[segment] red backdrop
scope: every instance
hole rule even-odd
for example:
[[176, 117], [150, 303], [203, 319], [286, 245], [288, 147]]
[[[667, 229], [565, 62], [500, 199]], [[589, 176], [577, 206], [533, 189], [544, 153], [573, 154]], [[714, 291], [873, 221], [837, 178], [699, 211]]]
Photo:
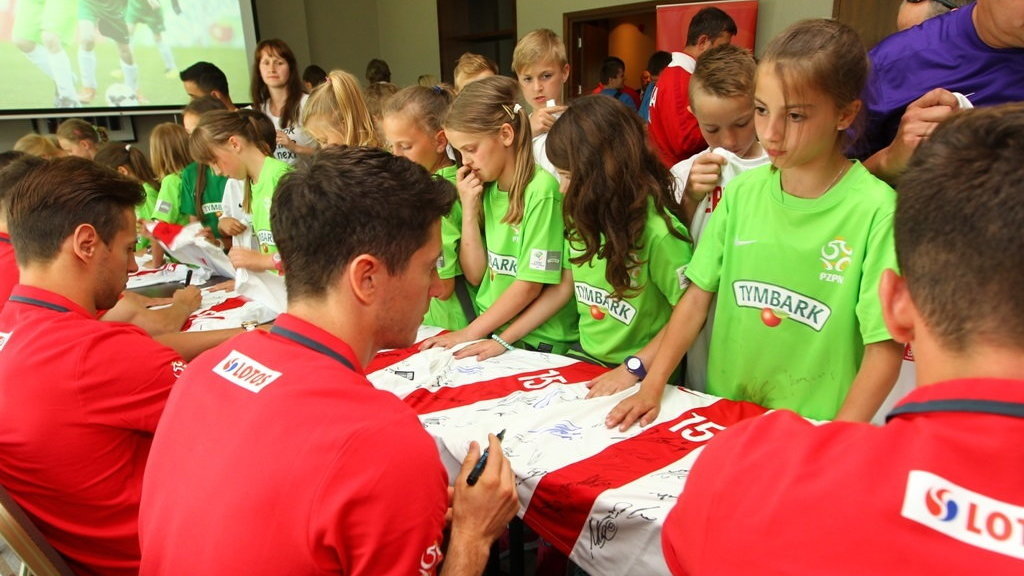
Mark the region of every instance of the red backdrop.
[[685, 47], [686, 34], [690, 21], [697, 12], [705, 7], [714, 6], [720, 8], [731, 16], [737, 24], [738, 32], [731, 43], [753, 50], [754, 49], [757, 24], [757, 0], [727, 0], [723, 1], [699, 2], [657, 7], [657, 49], [672, 52], [679, 52]]

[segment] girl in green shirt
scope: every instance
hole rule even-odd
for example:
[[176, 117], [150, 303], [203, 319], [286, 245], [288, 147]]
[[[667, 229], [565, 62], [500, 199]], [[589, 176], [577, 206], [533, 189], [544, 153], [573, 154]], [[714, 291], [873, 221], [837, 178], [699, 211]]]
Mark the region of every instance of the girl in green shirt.
[[[190, 148], [196, 161], [210, 165], [217, 174], [244, 181], [246, 185], [242, 203], [244, 212], [252, 215], [252, 229], [258, 246], [254, 249], [233, 246], [228, 254], [233, 266], [253, 271], [283, 271], [283, 265], [278, 255], [270, 224], [270, 209], [274, 192], [281, 177], [291, 169], [289, 165], [270, 156], [277, 135], [272, 123], [264, 114], [251, 110], [208, 112], [202, 116], [190, 138]], [[234, 236], [245, 231], [246, 226], [237, 220], [223, 217], [219, 222], [223, 233]]]
[[[442, 121], [455, 96], [450, 89], [440, 86], [410, 86], [399, 91], [385, 102], [381, 126], [384, 137], [393, 154], [407, 158], [455, 185], [457, 168], [454, 161], [448, 154], [448, 141], [442, 126]], [[453, 330], [465, 328], [476, 315], [472, 299], [477, 290], [465, 280], [460, 266], [458, 249], [461, 238], [462, 211], [460, 202], [456, 201], [450, 213], [441, 219], [442, 253], [438, 261], [437, 271], [443, 286], [442, 294], [431, 299], [430, 307], [422, 324]]]
[[[459, 262], [468, 281], [480, 285], [475, 301], [480, 315], [465, 328], [429, 339], [423, 345], [424, 349], [435, 346], [450, 347], [463, 342], [486, 338], [499, 331], [530, 305], [546, 288], [566, 281], [562, 276], [564, 240], [561, 200], [556, 179], [534, 165], [529, 117], [518, 101], [518, 84], [510, 78], [497, 76], [480, 80], [467, 86], [454, 102], [445, 122], [445, 132], [449, 141], [461, 153], [464, 165], [458, 169], [456, 179], [463, 211]], [[568, 305], [522, 338], [519, 345], [541, 351], [564, 353], [577, 339], [575, 308]]]
[[[545, 292], [499, 336], [506, 342], [515, 342], [575, 298], [579, 321], [580, 348], [569, 353], [615, 369], [591, 382], [591, 396], [609, 395], [635, 384], [639, 378], [627, 371], [622, 362], [631, 355], [650, 363], [673, 308], [689, 285], [683, 274], [692, 253], [687, 231], [677, 217], [679, 206], [674, 197], [675, 179], [648, 145], [645, 129], [638, 115], [614, 99], [599, 94], [582, 97], [574, 101], [547, 135], [547, 152], [560, 177], [567, 234], [566, 273], [571, 280]], [[456, 357], [475, 355], [483, 359], [505, 352], [498, 341], [479, 342], [457, 352]]]
[[[144, 251], [150, 244], [144, 228], [144, 222], [152, 219], [158, 196], [160, 184], [148, 160], [143, 152], [130, 144], [115, 142], [108, 142], [100, 145], [94, 158], [95, 162], [118, 172], [137, 181], [142, 185], [145, 195], [145, 200], [134, 208], [139, 222], [137, 227], [140, 237], [136, 246], [136, 251]], [[158, 242], [152, 245], [153, 265], [158, 267], [163, 265], [163, 251]]]

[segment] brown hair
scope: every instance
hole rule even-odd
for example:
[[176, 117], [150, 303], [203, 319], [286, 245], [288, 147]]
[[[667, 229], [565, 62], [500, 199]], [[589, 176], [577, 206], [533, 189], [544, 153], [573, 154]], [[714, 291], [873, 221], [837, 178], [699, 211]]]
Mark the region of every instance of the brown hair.
[[293, 50], [281, 39], [268, 39], [260, 42], [255, 49], [251, 79], [250, 91], [254, 109], [262, 111], [270, 99], [269, 88], [263, 80], [260, 71], [260, 61], [265, 54], [279, 57], [285, 61], [289, 68], [289, 78], [286, 86], [287, 96], [285, 104], [280, 115], [280, 126], [283, 130], [299, 120], [302, 97], [304, 93], [302, 84], [301, 73], [297, 68], [297, 63]]
[[553, 30], [542, 28], [529, 32], [518, 41], [513, 51], [512, 68], [517, 75], [521, 74], [524, 69], [532, 65], [549, 61], [556, 63], [560, 67], [564, 67], [568, 62], [565, 46], [561, 39]]
[[[201, 164], [211, 164], [215, 158], [215, 148], [226, 145], [231, 136], [240, 138], [253, 145], [265, 156], [271, 156], [276, 139], [276, 132], [270, 119], [260, 112], [253, 110], [241, 109], [233, 111], [226, 110], [209, 112], [202, 115], [198, 124], [189, 139], [189, 149], [194, 159]], [[251, 195], [251, 178], [256, 175], [250, 175], [246, 182], [243, 204], [243, 209], [250, 213]]]
[[157, 125], [150, 134], [150, 155], [152, 159], [152, 167], [158, 178], [162, 179], [168, 175], [181, 172], [192, 160], [189, 153], [189, 135], [181, 125], [168, 122]]
[[465, 81], [467, 78], [474, 77], [482, 73], [489, 71], [495, 75], [499, 74], [499, 68], [496, 62], [485, 56], [478, 54], [467, 52], [461, 55], [456, 62], [453, 74], [454, 78], [454, 87], [456, 91], [461, 91], [465, 86]]
[[572, 259], [573, 264], [582, 265], [590, 262], [596, 257], [606, 261], [606, 279], [613, 288], [615, 298], [635, 296], [643, 287], [631, 285], [632, 272], [645, 263], [636, 261], [633, 256], [640, 246], [648, 216], [648, 200], [652, 202], [671, 233], [681, 239], [689, 240], [677, 231], [670, 213], [680, 210], [674, 196], [675, 180], [648, 143], [643, 122], [637, 114], [618, 100], [598, 94], [581, 97], [574, 101], [549, 132], [546, 145], [549, 160], [559, 169], [571, 173], [563, 204], [564, 218], [570, 241], [583, 242], [583, 254]]
[[432, 87], [412, 86], [404, 88], [386, 101], [383, 110], [383, 115], [405, 114], [411, 118], [423, 132], [432, 135], [443, 129], [444, 120], [455, 97], [451, 89], [445, 85], [437, 85]]
[[9, 191], [31, 170], [41, 165], [46, 164], [47, 160], [40, 157], [18, 151], [0, 152], [0, 218], [5, 220], [7, 216], [6, 202]]
[[126, 168], [130, 176], [157, 189], [161, 188], [160, 184], [148, 160], [143, 152], [130, 144], [115, 142], [109, 142], [100, 146], [93, 161], [115, 171], [122, 166]]
[[465, 88], [454, 101], [444, 124], [445, 128], [471, 134], [496, 135], [506, 123], [512, 128], [514, 134], [513, 147], [515, 162], [513, 182], [509, 191], [509, 207], [501, 222], [515, 225], [522, 221], [525, 201], [525, 189], [534, 176], [535, 168], [532, 147], [532, 135], [528, 114], [518, 103], [518, 84], [510, 78], [502, 76], [492, 76], [472, 83]]
[[328, 147], [317, 153], [310, 162], [302, 164], [280, 180], [271, 209], [271, 225], [279, 250], [288, 270], [285, 280], [289, 301], [322, 296], [342, 269], [359, 254], [369, 254], [380, 258], [391, 274], [397, 274], [405, 269], [413, 253], [423, 246], [433, 225], [450, 210], [455, 199], [454, 187], [446, 180], [433, 178], [425, 169], [407, 159], [394, 156], [378, 148], [360, 147]]
[[51, 160], [31, 170], [15, 185], [8, 196], [8, 224], [18, 263], [23, 266], [34, 263], [48, 263], [58, 255], [64, 242], [80, 224], [93, 225], [102, 241], [109, 244], [124, 225], [124, 213], [143, 201], [144, 197], [140, 184], [94, 162], [79, 157], [66, 157]]
[[64, 156], [65, 154], [58, 144], [52, 138], [35, 133], [30, 133], [18, 139], [13, 148], [16, 151], [24, 152], [45, 159], [50, 159]]
[[719, 98], [727, 98], [744, 97], [753, 101], [754, 83], [757, 65], [753, 56], [749, 50], [732, 44], [723, 44], [707, 50], [698, 57], [689, 85], [689, 95], [692, 108], [695, 91], [699, 90], [709, 95]]
[[377, 82], [368, 86], [364, 92], [368, 112], [375, 123], [383, 116], [383, 108], [387, 101], [399, 90], [397, 86], [389, 82]]
[[82, 119], [76, 118], [70, 118], [59, 123], [56, 133], [57, 137], [73, 142], [79, 142], [83, 140], [88, 140], [98, 144], [108, 140], [106, 130], [95, 126]]
[[[1019, 228], [1024, 219], [1024, 162], [1024, 102], [961, 112], [944, 122], [916, 150], [899, 182], [894, 227], [897, 260], [914, 302], [925, 322], [945, 346], [962, 352], [978, 344], [994, 344], [1020, 350], [1024, 341], [1024, 236]], [[950, 233], [951, 222], [956, 222], [956, 233]]]
[[322, 132], [322, 127], [314, 124], [314, 119], [328, 124], [346, 145], [380, 146], [380, 139], [360, 87], [358, 80], [351, 74], [343, 70], [332, 70], [329, 74], [326, 82], [316, 87], [311, 93], [302, 112], [302, 123], [306, 132], [319, 141], [323, 142], [328, 140], [327, 134]]
[[[855, 29], [838, 21], [826, 19], [813, 19], [798, 22], [788, 27], [771, 41], [765, 51], [758, 68], [772, 67], [783, 83], [783, 92], [787, 100], [795, 93], [808, 88], [818, 90], [830, 97], [837, 109], [842, 109], [860, 99], [868, 74], [868, 59], [862, 42]], [[863, 107], [849, 130], [838, 133], [837, 137], [855, 140], [864, 119]]]

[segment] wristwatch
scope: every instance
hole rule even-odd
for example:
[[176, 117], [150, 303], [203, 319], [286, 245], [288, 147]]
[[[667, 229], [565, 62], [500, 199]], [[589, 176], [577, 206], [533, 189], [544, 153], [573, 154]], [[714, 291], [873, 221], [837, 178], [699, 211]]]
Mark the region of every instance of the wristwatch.
[[635, 355], [631, 355], [626, 358], [624, 362], [627, 372], [635, 376], [640, 380], [644, 380], [647, 375], [647, 371], [641, 359]]

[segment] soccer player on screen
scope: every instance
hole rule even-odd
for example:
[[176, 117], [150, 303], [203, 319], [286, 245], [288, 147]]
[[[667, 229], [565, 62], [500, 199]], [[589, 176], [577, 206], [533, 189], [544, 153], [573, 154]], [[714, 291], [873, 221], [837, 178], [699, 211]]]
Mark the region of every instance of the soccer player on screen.
[[75, 0], [20, 0], [16, 6], [14, 24], [11, 37], [16, 45], [36, 67], [54, 81], [56, 93], [54, 106], [58, 108], [78, 107], [70, 60], [64, 46], [72, 40], [74, 32], [74, 16]]
[[79, 0], [78, 5], [79, 33], [79, 46], [78, 57], [82, 88], [78, 95], [78, 100], [83, 104], [89, 104], [94, 100], [97, 92], [96, 72], [97, 64], [95, 49], [97, 30], [103, 35], [115, 41], [117, 45], [125, 84], [138, 95], [138, 71], [129, 42], [130, 37], [125, 15], [127, 0]]

